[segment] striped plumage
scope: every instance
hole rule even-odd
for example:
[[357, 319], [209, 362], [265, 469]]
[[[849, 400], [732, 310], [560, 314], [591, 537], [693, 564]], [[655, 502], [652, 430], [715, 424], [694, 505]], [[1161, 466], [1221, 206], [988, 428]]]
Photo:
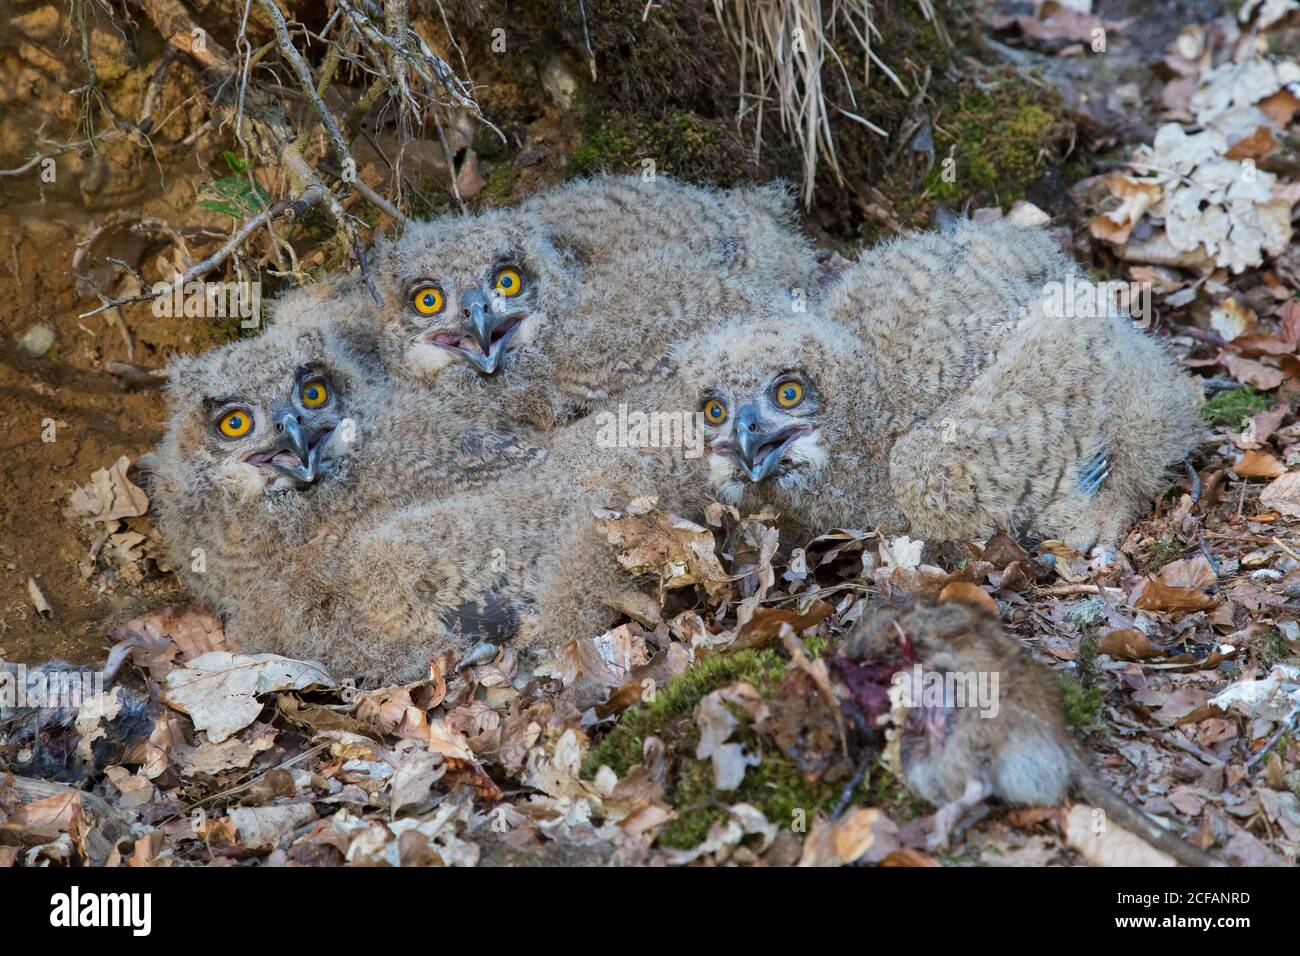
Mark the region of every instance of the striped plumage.
[[[1176, 367], [1159, 343], [1122, 318], [1071, 317], [1053, 310], [1049, 283], [1062, 282], [1073, 269], [1042, 230], [962, 224], [950, 235], [931, 234], [887, 243], [844, 271], [817, 306], [826, 318], [810, 315], [795, 329], [778, 317], [757, 315], [684, 347], [679, 393], [699, 403], [716, 391], [729, 396], [734, 412], [751, 407], [757, 432], [784, 439], [782, 462], [757, 482], [746, 477], [736, 458], [738, 435], [728, 424], [714, 430], [710, 472], [715, 488], [728, 499], [773, 506], [802, 534], [837, 526], [873, 527], [939, 541], [983, 539], [1001, 527], [1027, 536], [1060, 538], [1079, 551], [1113, 546], [1162, 485], [1170, 465], [1184, 457], [1197, 441], [1199, 387]], [[787, 410], [773, 405], [773, 387], [795, 373], [803, 377], [810, 398]]]

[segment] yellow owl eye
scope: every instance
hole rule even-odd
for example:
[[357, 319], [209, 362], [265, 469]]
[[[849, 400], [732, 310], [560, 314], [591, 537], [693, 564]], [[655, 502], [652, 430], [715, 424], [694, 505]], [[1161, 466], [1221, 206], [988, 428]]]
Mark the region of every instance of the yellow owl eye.
[[725, 404], [718, 400], [714, 399], [706, 402], [703, 409], [706, 420], [711, 424], [718, 425], [726, 421], [727, 417], [727, 408]]
[[523, 280], [518, 270], [509, 267], [501, 269], [496, 275], [494, 286], [496, 291], [507, 297], [514, 297], [523, 291]]
[[223, 415], [218, 422], [219, 431], [225, 436], [231, 438], [242, 437], [250, 431], [252, 426], [252, 418], [247, 412], [240, 410], [232, 410]]
[[804, 388], [802, 384], [796, 381], [790, 380], [777, 385], [775, 392], [775, 401], [781, 408], [791, 408], [799, 404], [804, 399]]
[[330, 393], [328, 388], [322, 380], [313, 380], [303, 385], [301, 393], [301, 399], [304, 406], [310, 408], [317, 408], [323, 405], [329, 400]]
[[422, 286], [415, 291], [412, 297], [411, 303], [416, 312], [422, 315], [434, 315], [442, 311], [445, 301], [442, 291], [435, 286]]

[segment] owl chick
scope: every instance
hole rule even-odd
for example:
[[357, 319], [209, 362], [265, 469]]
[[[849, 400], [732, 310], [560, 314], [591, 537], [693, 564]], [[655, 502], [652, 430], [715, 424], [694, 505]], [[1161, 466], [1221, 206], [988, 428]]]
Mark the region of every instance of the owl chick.
[[943, 395], [929, 365], [894, 360], [837, 325], [810, 316], [803, 324], [757, 319], [726, 326], [706, 339], [681, 346], [682, 389], [697, 397], [708, 426], [710, 480], [724, 499], [753, 499], [773, 505], [807, 533], [838, 526], [872, 526], [935, 541], [979, 540], [1004, 527], [1017, 534], [1059, 538], [1078, 551], [1110, 547], [1162, 486], [1166, 469], [1192, 449], [1199, 436], [1198, 387], [1175, 367], [1158, 343], [1120, 317], [1082, 320], [1050, 315], [1039, 302], [1001, 336], [1001, 345], [975, 364], [986, 366], [969, 384]]
[[363, 627], [354, 630], [352, 638], [340, 645], [328, 635], [290, 635], [296, 653], [322, 660], [347, 673], [364, 674], [384, 681], [409, 680], [421, 676], [431, 658], [450, 648], [464, 664], [489, 659], [502, 644], [519, 651], [526, 667], [539, 662], [552, 650], [576, 638], [599, 635], [613, 625], [618, 613], [610, 603], [613, 596], [637, 586], [634, 578], [620, 568], [609, 545], [598, 532], [590, 507], [570, 506], [538, 494], [537, 486], [508, 480], [484, 490], [400, 510], [347, 543], [347, 563], [340, 567], [340, 578], [349, 585], [348, 603], [371, 609]]
[[818, 305], [818, 312], [858, 334], [881, 359], [882, 376], [892, 367], [901, 375], [895, 387], [909, 391], [922, 405], [944, 400], [969, 382], [990, 361], [1003, 339], [1036, 300], [1046, 282], [1062, 280], [1077, 269], [1049, 233], [1040, 228], [1020, 227], [1005, 221], [989, 223], [955, 220], [947, 230], [888, 240], [864, 252], [859, 260], [837, 276]]
[[[517, 448], [499, 446], [500, 435], [469, 422], [448, 422], [450, 437], [440, 445], [408, 448], [409, 435], [385, 426], [365, 374], [345, 348], [327, 342], [320, 331], [280, 326], [258, 337], [173, 363], [167, 385], [172, 414], [162, 442], [151, 458], [151, 490], [163, 536], [184, 583], [224, 618], [228, 630], [248, 649], [297, 656], [318, 653], [323, 663], [348, 669], [378, 661], [393, 665], [392, 642], [410, 649], [400, 660], [410, 674], [412, 662], [500, 630], [494, 593], [499, 571], [446, 556], [440, 521], [486, 534], [484, 514], [447, 505], [445, 514], [421, 504], [432, 491], [458, 492], [489, 483], [494, 468], [514, 466]], [[385, 679], [399, 672], [376, 665], [374, 672], [342, 670], [338, 675]], [[497, 522], [525, 521], [526, 512], [493, 514]]]
[[499, 415], [549, 430], [660, 373], [670, 342], [696, 331], [723, 306], [741, 311], [803, 293], [816, 271], [811, 247], [793, 226], [794, 203], [780, 186], [711, 190], [660, 177], [649, 183], [637, 177], [602, 177], [574, 182], [531, 199], [519, 207], [412, 224], [400, 238], [378, 245], [371, 260], [387, 305], [376, 311], [363, 284], [341, 279], [276, 308], [276, 321], [302, 325], [328, 321], [345, 327], [346, 340], [371, 343], [395, 377], [436, 386], [439, 397], [460, 396]]
[[399, 492], [415, 497], [439, 496], [476, 487], [512, 471], [535, 464], [546, 456], [545, 439], [536, 431], [496, 413], [485, 414], [472, 395], [435, 394], [414, 379], [391, 380], [374, 345], [373, 301], [363, 284], [361, 297], [354, 296], [353, 277], [340, 273], [286, 293], [272, 303], [272, 325], [311, 330], [331, 353], [345, 355], [352, 366], [362, 374], [366, 387], [349, 398], [366, 406], [358, 412], [369, 424], [368, 453], [357, 460], [363, 483], [371, 470], [393, 496]]

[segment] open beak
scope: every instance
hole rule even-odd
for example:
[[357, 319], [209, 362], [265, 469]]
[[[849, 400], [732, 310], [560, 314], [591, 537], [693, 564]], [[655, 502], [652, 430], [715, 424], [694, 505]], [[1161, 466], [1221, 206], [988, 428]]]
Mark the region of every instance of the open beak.
[[762, 427], [757, 411], [753, 406], [747, 406], [738, 413], [735, 423], [736, 441], [738, 450], [737, 459], [751, 482], [760, 482], [772, 474], [783, 459], [785, 451], [797, 438], [810, 432], [806, 425], [791, 425], [774, 433]]
[[[462, 298], [464, 321], [462, 335], [457, 343], [439, 343], [468, 361], [483, 375], [492, 375], [498, 371], [510, 341], [527, 313], [520, 312], [499, 316], [494, 312], [491, 300], [479, 290], [469, 290]], [[477, 351], [466, 347], [470, 339], [477, 347]]]
[[314, 483], [321, 474], [321, 462], [332, 428], [323, 428], [310, 435], [304, 432], [297, 415], [292, 412], [284, 412], [276, 422], [278, 436], [275, 442], [265, 450], [248, 457], [251, 463], [268, 465], [277, 471], [301, 483]]

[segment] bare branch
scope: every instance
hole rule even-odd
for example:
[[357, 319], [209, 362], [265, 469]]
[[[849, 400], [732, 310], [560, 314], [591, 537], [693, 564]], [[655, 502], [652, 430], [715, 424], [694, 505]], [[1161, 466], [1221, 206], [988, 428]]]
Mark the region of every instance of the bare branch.
[[[319, 192], [310, 199], [306, 193], [294, 203], [284, 199], [280, 201], [246, 223], [225, 243], [208, 257], [192, 266], [174, 280], [165, 292], [156, 293], [152, 291], [108, 301], [96, 309], [80, 314], [79, 318], [86, 318], [112, 308], [153, 299], [171, 294], [225, 262], [238, 247], [255, 231], [270, 220], [287, 213], [291, 206], [303, 203], [299, 215], [320, 200]], [[317, 183], [324, 192], [329, 192]]]
[[258, 0], [259, 5], [265, 10], [273, 22], [281, 54], [290, 65], [304, 95], [316, 114], [318, 121], [325, 127], [336, 161], [345, 166], [352, 161], [349, 150], [333, 117], [314, 85], [309, 68], [293, 44], [285, 18], [273, 0]]

